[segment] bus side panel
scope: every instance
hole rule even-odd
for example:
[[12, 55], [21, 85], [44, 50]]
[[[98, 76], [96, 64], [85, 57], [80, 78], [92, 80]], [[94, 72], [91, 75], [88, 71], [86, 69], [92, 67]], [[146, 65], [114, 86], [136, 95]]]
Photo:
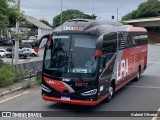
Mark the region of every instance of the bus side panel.
[[114, 71], [117, 71], [116, 75], [112, 77], [112, 79], [116, 78], [116, 85], [117, 89], [119, 89], [117, 88], [126, 84], [124, 83], [127, 83], [135, 78], [138, 71], [139, 67], [141, 68], [141, 73], [143, 73], [146, 67], [147, 57], [147, 45], [141, 45], [143, 46], [138, 46], [130, 48], [125, 49], [120, 51], [118, 54], [114, 69]]
[[116, 91], [128, 83], [136, 77], [139, 67], [141, 68], [141, 73], [143, 73], [146, 68], [147, 64], [147, 45], [140, 45], [142, 46], [137, 46], [128, 48], [121, 50], [118, 52], [116, 57], [107, 68], [105, 72], [104, 72], [102, 76], [100, 76], [99, 81], [99, 88], [98, 99], [103, 96], [107, 94], [108, 94], [108, 87], [111, 81], [114, 80], [115, 80], [116, 87]]

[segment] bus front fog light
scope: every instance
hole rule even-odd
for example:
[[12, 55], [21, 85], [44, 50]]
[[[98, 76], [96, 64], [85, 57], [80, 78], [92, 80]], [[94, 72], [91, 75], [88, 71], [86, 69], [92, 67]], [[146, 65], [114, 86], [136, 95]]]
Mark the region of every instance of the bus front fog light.
[[86, 96], [95, 95], [97, 93], [97, 89], [93, 89], [95, 90], [86, 91], [88, 92], [81, 93], [82, 96]]
[[42, 87], [41, 85], [42, 90], [46, 91], [47, 92], [51, 92], [51, 90], [49, 88], [42, 84]]

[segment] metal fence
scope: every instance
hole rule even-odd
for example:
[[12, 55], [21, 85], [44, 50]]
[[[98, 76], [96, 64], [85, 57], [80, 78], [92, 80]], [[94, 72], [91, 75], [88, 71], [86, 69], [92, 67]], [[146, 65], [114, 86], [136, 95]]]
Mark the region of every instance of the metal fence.
[[37, 72], [41, 72], [42, 70], [42, 62], [44, 61], [40, 60], [42, 61], [37, 61], [26, 63], [18, 64], [16, 65], [16, 69], [21, 70], [26, 70], [27, 71], [29, 75], [37, 74]]

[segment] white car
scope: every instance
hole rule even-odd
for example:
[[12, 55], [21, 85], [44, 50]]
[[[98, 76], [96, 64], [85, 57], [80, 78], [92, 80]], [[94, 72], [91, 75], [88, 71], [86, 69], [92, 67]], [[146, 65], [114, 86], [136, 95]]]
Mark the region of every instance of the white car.
[[36, 40], [36, 36], [31, 36], [30, 35], [29, 40]]
[[35, 49], [29, 48], [22, 48], [23, 52], [25, 52], [29, 54], [31, 56], [38, 56], [38, 53], [33, 50]]
[[36, 39], [36, 37], [34, 36], [30, 36], [28, 40], [22, 40], [22, 43], [34, 43]]
[[3, 49], [0, 49], [0, 57], [5, 57], [6, 53], [7, 52]]

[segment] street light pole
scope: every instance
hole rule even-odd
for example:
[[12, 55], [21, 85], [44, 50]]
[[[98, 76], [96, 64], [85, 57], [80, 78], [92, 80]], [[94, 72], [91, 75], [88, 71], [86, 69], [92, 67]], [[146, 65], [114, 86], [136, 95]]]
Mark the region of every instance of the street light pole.
[[63, 3], [62, 5], [63, 1], [64, 0], [61, 0], [61, 16], [60, 21], [60, 25], [62, 25], [62, 11]]
[[119, 21], [119, 9], [123, 8], [125, 6], [121, 6], [117, 8], [117, 21]]
[[[15, 46], [15, 52], [14, 59], [15, 65], [18, 64], [19, 53], [18, 49], [19, 51], [19, 19], [17, 19], [16, 22], [16, 33]], [[17, 7], [20, 12], [20, 0], [17, 0]], [[13, 56], [12, 55], [12, 57], [13, 57]]]
[[92, 14], [92, 20], [94, 16], [94, 8], [95, 10], [94, 5], [93, 3]]
[[118, 19], [119, 13], [119, 8], [117, 8], [117, 22], [119, 18]]

